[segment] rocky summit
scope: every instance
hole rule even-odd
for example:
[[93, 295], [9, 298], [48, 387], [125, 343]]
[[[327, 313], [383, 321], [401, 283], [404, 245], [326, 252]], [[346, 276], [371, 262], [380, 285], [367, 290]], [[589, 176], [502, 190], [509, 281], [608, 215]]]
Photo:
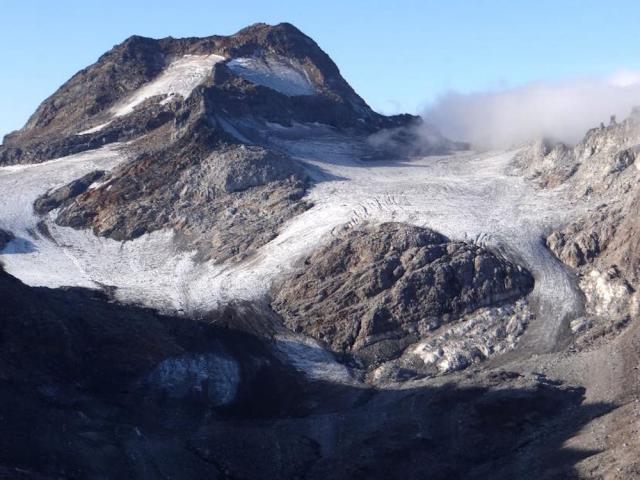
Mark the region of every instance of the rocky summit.
[[184, 135], [190, 128], [207, 129], [212, 141], [241, 141], [232, 125], [246, 117], [286, 125], [296, 122], [318, 122], [336, 127], [372, 132], [385, 128], [402, 126], [417, 119], [408, 115], [385, 117], [376, 113], [359, 97], [342, 77], [337, 67], [315, 42], [289, 23], [274, 26], [256, 24], [227, 37], [219, 36], [180, 39], [168, 38], [158, 40], [136, 36], [131, 37], [105, 54], [94, 64], [76, 74], [41, 105], [21, 130], [7, 135], [0, 150], [0, 164], [31, 163], [96, 148], [109, 143], [132, 140], [143, 134], [162, 129]]
[[327, 53], [295, 26], [254, 24], [230, 36], [154, 39], [132, 36], [75, 75], [40, 105], [23, 128], [4, 137], [0, 156], [0, 478], [35, 479], [327, 479], [493, 479], [639, 479], [640, 256], [638, 211], [640, 195], [640, 114], [591, 130], [574, 146], [544, 138], [509, 150], [478, 152], [466, 144], [450, 140], [415, 116], [377, 114], [349, 85]]

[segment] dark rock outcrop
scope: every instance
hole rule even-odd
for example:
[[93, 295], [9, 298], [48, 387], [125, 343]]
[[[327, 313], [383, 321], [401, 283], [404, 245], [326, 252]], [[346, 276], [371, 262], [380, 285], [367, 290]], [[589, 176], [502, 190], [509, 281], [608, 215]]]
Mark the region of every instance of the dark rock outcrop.
[[294, 331], [302, 332], [324, 342], [335, 352], [350, 353], [375, 363], [397, 356], [408, 344], [416, 341], [421, 335], [480, 307], [514, 300], [528, 293], [533, 288], [533, 279], [528, 272], [480, 247], [460, 242], [454, 242], [431, 230], [389, 222], [380, 226], [352, 230], [318, 250], [306, 259], [298, 274], [275, 289], [272, 306], [284, 319], [286, 325]]
[[34, 209], [36, 213], [43, 215], [47, 213], [83, 193], [95, 182], [101, 179], [105, 173], [104, 171], [95, 171], [87, 174], [79, 179], [75, 180], [64, 186], [47, 193], [38, 198], [34, 203]]
[[11, 241], [15, 238], [15, 237], [12, 232], [10, 232], [6, 230], [0, 229], [0, 250], [1, 250]]

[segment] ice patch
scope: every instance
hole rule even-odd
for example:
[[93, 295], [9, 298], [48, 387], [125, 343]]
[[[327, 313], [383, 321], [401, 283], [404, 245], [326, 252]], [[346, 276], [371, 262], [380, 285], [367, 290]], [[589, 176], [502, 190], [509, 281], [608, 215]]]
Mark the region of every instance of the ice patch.
[[310, 78], [304, 67], [296, 61], [284, 58], [275, 58], [269, 57], [265, 58], [244, 57], [231, 60], [227, 65], [228, 68], [238, 75], [255, 84], [265, 86], [289, 96], [306, 95], [312, 95], [317, 93], [316, 87]]
[[316, 341], [308, 337], [293, 335], [281, 335], [276, 337], [276, 350], [285, 360], [307, 376], [312, 379], [329, 381], [333, 383], [347, 383], [352, 380], [347, 367], [337, 362], [331, 353], [326, 350]]
[[168, 95], [159, 103], [164, 104], [169, 102], [175, 95], [187, 99], [192, 91], [209, 76], [215, 64], [225, 59], [221, 56], [212, 54], [210, 55], [186, 55], [172, 62], [158, 77], [140, 88], [121, 105], [113, 109], [113, 114], [117, 117], [126, 115], [133, 112], [134, 108], [149, 98], [161, 95]]
[[235, 399], [240, 382], [240, 367], [234, 359], [227, 355], [215, 353], [204, 353], [202, 354], [189, 354], [179, 357], [166, 359], [157, 366], [146, 379], [145, 384], [166, 393], [170, 398], [204, 397], [212, 404], [218, 406], [229, 404]]
[[232, 124], [226, 120], [219, 117], [215, 119], [222, 127], [225, 131], [240, 141], [250, 145], [250, 144], [254, 143], [245, 136]]

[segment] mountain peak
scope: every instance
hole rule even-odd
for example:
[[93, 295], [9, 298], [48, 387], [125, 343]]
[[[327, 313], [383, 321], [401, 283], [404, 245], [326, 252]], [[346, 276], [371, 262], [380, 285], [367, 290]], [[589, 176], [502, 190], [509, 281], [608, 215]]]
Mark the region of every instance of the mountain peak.
[[273, 25], [263, 22], [257, 22], [253, 24], [243, 28], [233, 35], [246, 34], [255, 32], [257, 33], [280, 32], [287, 34], [292, 34], [297, 35], [306, 36], [302, 31], [292, 24], [287, 22], [281, 22]]
[[96, 63], [80, 71], [41, 104], [22, 130], [7, 135], [0, 149], [0, 164], [41, 161], [99, 147], [107, 143], [132, 140], [175, 119], [178, 111], [185, 108], [191, 95], [200, 95], [207, 109], [203, 117], [212, 118], [220, 115], [259, 119], [288, 125], [292, 122], [324, 124], [341, 129], [348, 128], [372, 133], [382, 128], [397, 127], [414, 119], [403, 116], [386, 117], [373, 111], [345, 80], [334, 62], [313, 40], [290, 23], [269, 24], [257, 23], [228, 36], [153, 39], [137, 35], [131, 36], [100, 57]]

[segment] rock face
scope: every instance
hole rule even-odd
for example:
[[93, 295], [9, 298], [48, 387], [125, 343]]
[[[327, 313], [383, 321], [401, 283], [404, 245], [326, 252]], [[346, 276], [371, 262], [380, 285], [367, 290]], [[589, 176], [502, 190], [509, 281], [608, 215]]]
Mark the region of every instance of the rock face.
[[570, 183], [576, 195], [583, 196], [595, 193], [613, 196], [613, 191], [622, 190], [630, 188], [629, 167], [633, 166], [640, 150], [640, 115], [635, 113], [620, 123], [613, 123], [607, 127], [603, 126], [589, 130], [582, 141], [573, 147], [548, 140], [542, 140], [533, 143], [521, 151], [515, 162], [516, 168], [544, 188], [553, 188], [565, 183]]
[[453, 242], [430, 230], [401, 224], [390, 223], [351, 231], [315, 252], [305, 261], [300, 273], [276, 288], [272, 306], [284, 319], [286, 325], [294, 331], [303, 332], [325, 343], [335, 352], [356, 354], [367, 362], [375, 363], [395, 357], [405, 347], [426, 333], [480, 307], [514, 300], [528, 293], [533, 288], [533, 279], [528, 272], [480, 247], [460, 242]]
[[584, 267], [594, 263], [606, 267], [617, 265], [634, 284], [640, 280], [640, 242], [640, 224], [636, 213], [640, 207], [640, 189], [637, 185], [635, 190], [619, 196], [616, 202], [600, 204], [585, 217], [575, 221], [555, 232], [551, 233], [547, 239], [548, 247], [565, 263], [574, 268]]
[[211, 178], [209, 183], [216, 187], [222, 192], [229, 193], [247, 190], [249, 188], [287, 179], [296, 175], [301, 176], [300, 168], [284, 155], [266, 151], [261, 148], [240, 146], [239, 148], [213, 153], [211, 159], [205, 159], [204, 163], [210, 163], [215, 166], [215, 170], [210, 172]]
[[604, 313], [618, 318], [637, 315], [639, 303], [635, 290], [640, 283], [640, 224], [637, 213], [640, 206], [640, 170], [636, 161], [640, 145], [640, 117], [636, 114], [619, 123], [613, 123], [609, 126], [590, 130], [582, 141], [571, 151], [576, 172], [567, 184], [578, 201], [593, 205], [586, 214], [548, 236], [547, 245], [560, 260], [578, 271], [582, 288], [587, 292], [587, 307], [592, 314]]
[[640, 224], [636, 213], [640, 207], [639, 196], [637, 192], [631, 200], [624, 199], [622, 205], [603, 205], [588, 215], [550, 234], [546, 241], [551, 251], [563, 262], [576, 270], [580, 278], [580, 286], [585, 294], [588, 312], [608, 322], [618, 322], [622, 319], [635, 318], [640, 312], [640, 299], [636, 293], [640, 282]]
[[589, 217], [572, 223], [561, 230], [553, 232], [547, 237], [547, 245], [554, 253], [564, 263], [574, 268], [582, 267], [594, 261], [601, 253], [614, 235], [616, 230], [615, 226], [620, 220], [616, 222], [614, 218], [610, 218], [611, 213], [608, 208], [604, 207]]
[[1, 250], [11, 241], [15, 238], [13, 234], [11, 232], [1, 229], [0, 230], [0, 250]]
[[572, 176], [576, 171], [578, 167], [572, 149], [568, 146], [562, 143], [555, 143], [547, 139], [544, 139], [534, 142], [517, 155], [514, 166], [518, 172], [523, 174], [542, 188], [552, 188], [560, 185]]

